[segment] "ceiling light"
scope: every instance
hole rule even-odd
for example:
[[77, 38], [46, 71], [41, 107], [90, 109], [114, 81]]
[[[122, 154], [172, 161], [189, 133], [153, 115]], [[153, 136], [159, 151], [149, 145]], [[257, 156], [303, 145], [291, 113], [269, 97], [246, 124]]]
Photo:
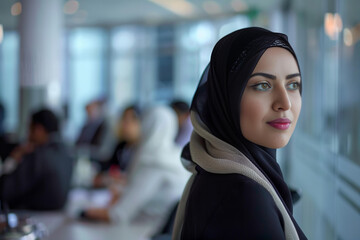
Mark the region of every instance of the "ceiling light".
[[334, 16], [334, 23], [336, 28], [336, 32], [338, 33], [342, 31], [343, 27], [341, 16], [337, 13], [335, 13]]
[[237, 12], [245, 11], [248, 10], [248, 7], [246, 3], [241, 0], [233, 0], [232, 2], [231, 0], [231, 5], [233, 9]]
[[14, 3], [11, 7], [11, 15], [16, 16], [20, 15], [22, 11], [22, 4], [19, 2]]
[[0, 45], [2, 43], [4, 34], [3, 30], [3, 26], [4, 25], [0, 24]]
[[330, 39], [334, 40], [338, 39], [338, 36], [339, 34], [342, 30], [343, 26], [341, 16], [337, 13], [334, 14], [330, 13], [326, 13], [324, 19], [324, 24], [325, 32], [330, 38]]
[[221, 13], [221, 8], [219, 4], [214, 1], [207, 1], [203, 3], [203, 7], [205, 11], [209, 14], [217, 14]]
[[194, 7], [190, 2], [183, 0], [148, 0], [172, 12], [176, 14], [184, 17], [188, 17], [193, 16], [195, 12], [195, 8]]
[[344, 31], [344, 44], [349, 47], [353, 45], [353, 34], [351, 30], [352, 29], [345, 28]]
[[79, 2], [75, 0], [70, 0], [66, 2], [64, 6], [64, 13], [67, 14], [71, 15], [72, 14], [76, 13], [79, 8]]

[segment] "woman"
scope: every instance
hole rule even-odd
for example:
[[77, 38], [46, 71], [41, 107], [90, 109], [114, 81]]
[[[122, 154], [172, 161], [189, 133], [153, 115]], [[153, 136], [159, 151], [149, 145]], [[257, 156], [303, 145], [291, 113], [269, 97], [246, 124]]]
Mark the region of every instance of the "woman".
[[141, 111], [137, 105], [131, 105], [126, 107], [121, 117], [119, 124], [119, 131], [118, 135], [120, 140], [109, 162], [111, 164], [110, 167], [114, 165], [119, 167], [122, 172], [126, 172], [128, 166], [129, 166], [132, 154], [134, 151], [139, 141], [140, 137], [140, 121]]
[[126, 179], [125, 175], [128, 167], [131, 163], [132, 156], [135, 151], [140, 138], [140, 116], [141, 112], [139, 107], [135, 105], [131, 105], [126, 107], [121, 116], [120, 120], [118, 124], [118, 133], [119, 141], [113, 152], [113, 153], [110, 159], [106, 161], [100, 163], [100, 173], [96, 175], [93, 182], [95, 187], [99, 187], [106, 186], [115, 182], [124, 182]]
[[194, 173], [187, 185], [178, 209], [172, 239], [307, 239], [292, 216], [292, 202], [289, 190], [282, 176], [281, 170], [276, 162], [276, 149], [283, 147], [287, 144], [294, 130], [301, 108], [301, 76], [296, 56], [285, 35], [254, 27], [236, 31], [222, 38], [214, 48], [209, 65], [205, 71], [194, 97], [191, 109], [191, 117], [194, 129], [189, 147], [184, 147], [183, 156], [188, 159], [186, 167]]
[[178, 126], [175, 112], [168, 107], [162, 106], [157, 106], [146, 111], [142, 117], [140, 142], [131, 164], [128, 170], [128, 175], [127, 184], [123, 192], [120, 194], [118, 202], [106, 208], [98, 209], [89, 209], [84, 213], [87, 218], [109, 221], [129, 222], [144, 211], [149, 214], [160, 215], [165, 214], [174, 203], [179, 200], [183, 189], [188, 178], [188, 176], [178, 160], [180, 156], [181, 151], [175, 144], [175, 137], [177, 133]]

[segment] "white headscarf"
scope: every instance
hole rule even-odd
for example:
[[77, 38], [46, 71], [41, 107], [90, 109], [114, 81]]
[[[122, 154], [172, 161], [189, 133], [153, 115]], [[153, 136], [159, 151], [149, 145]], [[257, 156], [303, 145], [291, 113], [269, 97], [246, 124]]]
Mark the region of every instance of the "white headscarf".
[[119, 202], [110, 213], [111, 217], [114, 221], [130, 221], [141, 209], [150, 210], [156, 212], [157, 207], [162, 211], [167, 210], [170, 205], [176, 200], [177, 201], [180, 197], [189, 175], [183, 167], [180, 160], [181, 150], [175, 143], [175, 139], [178, 128], [178, 121], [175, 113], [171, 108], [164, 106], [157, 106], [146, 111], [142, 117], [141, 126], [141, 140], [129, 170], [128, 184]]
[[181, 153], [181, 149], [175, 144], [175, 139], [178, 129], [178, 121], [175, 113], [171, 108], [164, 106], [156, 106], [147, 110], [142, 117], [141, 130], [141, 141], [134, 160], [133, 170], [144, 165], [160, 168], [175, 172], [184, 171], [179, 161]]

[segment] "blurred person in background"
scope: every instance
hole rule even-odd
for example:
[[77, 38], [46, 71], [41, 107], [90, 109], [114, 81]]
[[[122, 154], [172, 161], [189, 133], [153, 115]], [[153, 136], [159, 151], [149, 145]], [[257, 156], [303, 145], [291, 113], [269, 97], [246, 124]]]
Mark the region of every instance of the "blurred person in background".
[[4, 106], [0, 101], [0, 166], [2, 165], [2, 161], [4, 161], [8, 155], [9, 155], [12, 150], [17, 144], [14, 142], [6, 131], [4, 125], [5, 118], [6, 116], [6, 111]]
[[107, 115], [106, 106], [106, 98], [99, 98], [88, 103], [86, 106], [87, 119], [83, 126], [77, 139], [75, 143], [77, 151], [78, 157], [84, 157], [92, 161], [97, 163], [105, 159], [110, 158], [113, 148], [116, 144], [115, 139], [115, 135], [112, 131], [112, 128]]
[[69, 148], [64, 145], [59, 133], [59, 123], [58, 119], [52, 111], [44, 109], [34, 113], [31, 117], [28, 133], [28, 142], [27, 142], [13, 150], [9, 157], [6, 159], [1, 172], [0, 182], [1, 186], [1, 199], [9, 204], [10, 208], [40, 210], [49, 210], [60, 209], [65, 205], [70, 185], [73, 166], [73, 158]]
[[99, 146], [102, 140], [103, 136], [105, 132], [106, 124], [104, 116], [104, 108], [105, 100], [100, 99], [89, 102], [85, 107], [87, 115], [87, 119], [76, 141], [76, 146], [86, 145], [95, 146]]
[[129, 170], [127, 184], [124, 190], [118, 194], [116, 201], [111, 201], [107, 208], [97, 208], [89, 209], [84, 212], [84, 216], [91, 219], [104, 220], [102, 221], [128, 222], [132, 220], [141, 213], [146, 213], [151, 215], [164, 216], [177, 201], [178, 201], [189, 175], [184, 170], [180, 161], [180, 156], [181, 150], [175, 143], [178, 126], [175, 112], [171, 108], [164, 106], [158, 106], [147, 110], [142, 117], [141, 126], [141, 137], [140, 142]]
[[190, 116], [189, 105], [185, 102], [181, 100], [174, 100], [170, 105], [176, 113], [177, 115], [178, 120], [179, 128], [175, 141], [180, 147], [184, 147], [190, 140], [191, 135], [193, 128], [191, 123]]
[[117, 128], [117, 132], [118, 142], [116, 146], [110, 159], [100, 162], [100, 173], [95, 177], [94, 182], [94, 187], [99, 187], [106, 186], [110, 184], [114, 181], [118, 181], [123, 182], [126, 178], [126, 173], [131, 160], [132, 159], [138, 143], [140, 139], [140, 117], [141, 113], [140, 108], [136, 105], [131, 105], [125, 108], [119, 120]]
[[302, 81], [298, 61], [286, 35], [256, 27], [238, 30], [220, 39], [213, 49], [210, 62], [204, 72], [193, 99], [191, 110], [191, 118], [194, 128], [190, 143], [184, 148], [183, 155], [187, 162], [186, 166], [193, 174], [188, 183], [178, 207], [172, 239], [176, 240], [183, 239], [275, 239], [279, 240], [292, 239], [307, 239], [293, 216], [293, 204], [290, 192], [276, 159], [276, 150], [287, 145], [293, 133], [300, 113], [302, 102], [301, 91]]

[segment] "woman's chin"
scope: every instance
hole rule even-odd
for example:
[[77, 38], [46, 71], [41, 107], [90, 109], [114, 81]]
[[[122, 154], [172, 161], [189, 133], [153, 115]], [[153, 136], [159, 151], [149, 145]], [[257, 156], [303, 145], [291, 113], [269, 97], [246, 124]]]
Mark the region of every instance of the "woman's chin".
[[256, 143], [257, 144], [264, 147], [274, 149], [279, 149], [285, 147], [288, 143], [290, 138], [280, 138], [279, 136], [279, 138], [268, 140], [264, 139], [263, 141]]

